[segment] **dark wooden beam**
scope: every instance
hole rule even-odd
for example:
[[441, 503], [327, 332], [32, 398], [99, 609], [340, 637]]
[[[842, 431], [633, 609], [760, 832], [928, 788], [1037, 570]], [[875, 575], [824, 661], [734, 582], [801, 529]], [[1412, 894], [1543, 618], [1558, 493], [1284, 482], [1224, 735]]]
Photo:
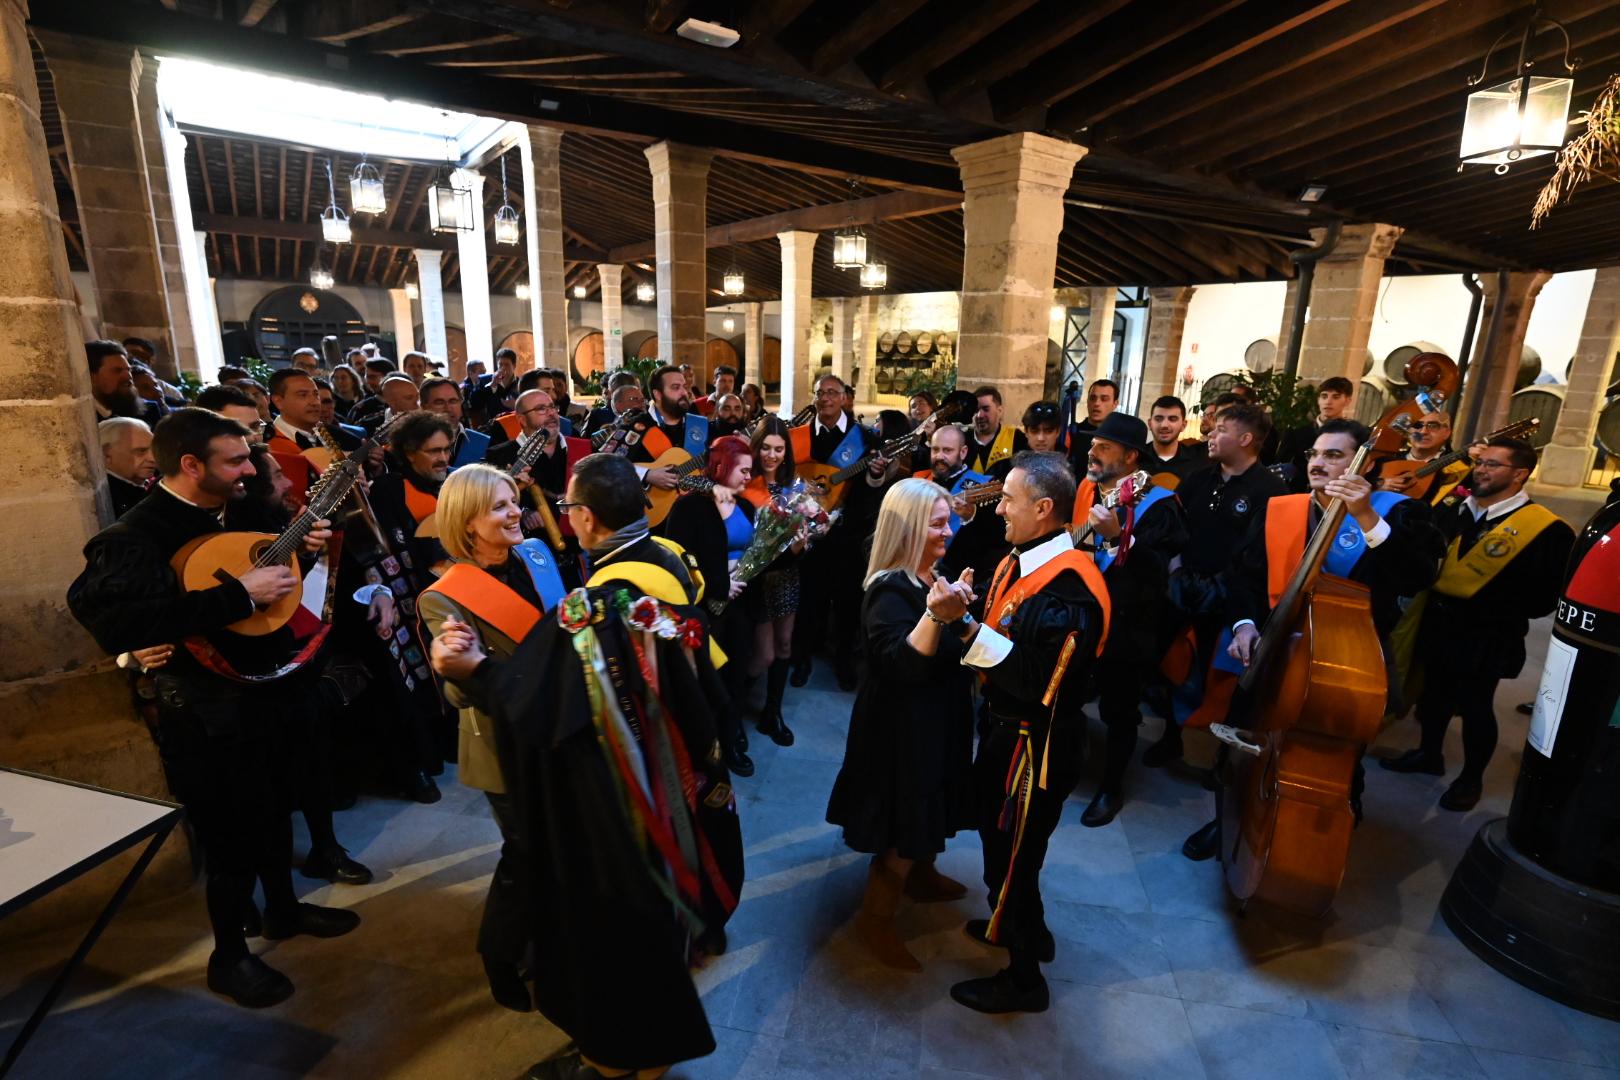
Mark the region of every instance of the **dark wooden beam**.
[[335, 45], [385, 31], [421, 19], [424, 12], [402, 9], [396, 0], [323, 0], [302, 7], [302, 24], [297, 28], [302, 36]]
[[276, 5], [279, 0], [252, 0], [239, 19], [240, 25], [247, 27], [256, 27], [263, 19]]
[[961, 62], [934, 81], [939, 101], [948, 105], [959, 101], [1022, 69], [1128, 4], [1130, 0], [1091, 0], [1085, 4], [1065, 1], [1059, 5], [1040, 8], [1006, 26], [974, 58], [975, 62]]
[[810, 6], [813, 0], [762, 0], [751, 5], [742, 29], [746, 43], [752, 46], [759, 42], [770, 42], [790, 23], [796, 19]]
[[1032, 6], [1037, 0], [1002, 0], [996, 3], [975, 3], [939, 27], [927, 40], [912, 43], [908, 53], [880, 72], [875, 80], [881, 90], [892, 93], [907, 87], [929, 73], [943, 66], [971, 48]]
[[669, 32], [684, 15], [689, 5], [688, 0], [645, 0], [645, 25], [648, 31], [655, 34], [663, 34]]
[[[321, 227], [318, 221], [308, 222], [285, 221], [209, 213], [195, 214], [195, 227], [202, 231], [233, 236], [303, 241], [321, 243]], [[353, 246], [375, 245], [404, 248], [419, 248], [450, 251], [457, 250], [456, 237], [447, 234], [421, 233], [393, 229], [366, 227], [355, 225], [351, 227]], [[590, 261], [592, 255], [572, 244], [565, 247], [565, 257]]]
[[928, 0], [885, 0], [881, 3], [868, 4], [859, 15], [843, 23], [829, 38], [816, 48], [811, 58], [811, 69], [820, 74], [827, 74], [849, 61], [854, 55], [864, 50], [918, 11]]
[[[707, 230], [707, 247], [720, 247], [771, 239], [784, 230], [820, 231], [840, 228], [846, 224], [865, 225], [953, 210], [961, 205], [960, 199], [925, 195], [913, 192], [895, 192], [863, 199], [805, 208], [712, 227]], [[654, 243], [646, 242], [613, 248], [602, 261], [624, 263], [652, 257], [655, 252]]]

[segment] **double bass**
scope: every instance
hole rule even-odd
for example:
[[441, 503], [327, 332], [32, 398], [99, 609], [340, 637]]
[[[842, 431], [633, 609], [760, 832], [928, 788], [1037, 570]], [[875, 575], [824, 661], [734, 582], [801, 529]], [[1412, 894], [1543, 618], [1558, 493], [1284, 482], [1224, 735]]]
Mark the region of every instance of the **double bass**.
[[[1376, 737], [1386, 702], [1385, 660], [1371, 613], [1370, 591], [1362, 584], [1324, 573], [1321, 567], [1347, 511], [1341, 499], [1330, 501], [1281, 597], [1274, 608], [1238, 685], [1251, 709], [1245, 729], [1213, 724], [1211, 731], [1233, 748], [1234, 774], [1222, 795], [1221, 856], [1229, 889], [1240, 902], [1258, 899], [1317, 918], [1330, 908], [1343, 877], [1354, 823], [1351, 794], [1354, 771], [1367, 743]], [[1360, 474], [1379, 436], [1377, 432], [1360, 448], [1347, 473]]]
[[1422, 352], [1411, 357], [1404, 366], [1403, 373], [1413, 392], [1386, 411], [1378, 420], [1372, 451], [1374, 458], [1396, 457], [1407, 450], [1405, 433], [1407, 427], [1428, 413], [1440, 411], [1455, 394], [1459, 384], [1458, 365], [1449, 357], [1439, 352]]

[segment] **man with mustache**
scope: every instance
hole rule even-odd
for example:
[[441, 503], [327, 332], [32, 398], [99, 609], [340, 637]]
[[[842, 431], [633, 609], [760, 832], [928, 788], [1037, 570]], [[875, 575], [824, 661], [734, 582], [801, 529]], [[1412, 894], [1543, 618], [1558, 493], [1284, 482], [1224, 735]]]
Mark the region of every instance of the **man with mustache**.
[[[1412, 471], [1398, 472], [1386, 470], [1384, 461], [1379, 461], [1368, 474], [1369, 481], [1379, 489], [1423, 498], [1432, 505], [1437, 505], [1468, 477], [1472, 467], [1472, 461], [1464, 459], [1447, 466], [1431, 479], [1414, 480]], [[1409, 449], [1404, 459], [1424, 465], [1442, 456], [1447, 452], [1452, 431], [1451, 416], [1443, 410], [1424, 414], [1409, 427], [1407, 435]], [[1416, 494], [1425, 483], [1429, 486], [1421, 495]]]

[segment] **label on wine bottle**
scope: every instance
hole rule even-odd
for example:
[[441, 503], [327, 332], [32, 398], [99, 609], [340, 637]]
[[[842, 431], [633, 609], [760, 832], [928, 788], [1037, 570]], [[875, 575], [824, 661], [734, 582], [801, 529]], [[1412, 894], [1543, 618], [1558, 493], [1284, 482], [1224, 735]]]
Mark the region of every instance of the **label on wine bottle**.
[[1528, 738], [1530, 745], [1544, 756], [1551, 759], [1571, 679], [1580, 651], [1553, 635], [1549, 640], [1542, 679], [1533, 708]]

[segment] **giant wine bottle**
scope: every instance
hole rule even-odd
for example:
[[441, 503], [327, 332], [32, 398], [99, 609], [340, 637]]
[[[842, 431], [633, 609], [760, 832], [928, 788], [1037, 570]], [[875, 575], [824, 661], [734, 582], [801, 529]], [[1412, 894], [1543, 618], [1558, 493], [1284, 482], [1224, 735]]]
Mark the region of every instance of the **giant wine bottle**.
[[1463, 943], [1493, 967], [1537, 991], [1584, 1010], [1620, 1020], [1620, 484], [1608, 504], [1589, 521], [1572, 549], [1509, 817], [1488, 822], [1476, 836], [1454, 874], [1441, 901], [1441, 915]]

